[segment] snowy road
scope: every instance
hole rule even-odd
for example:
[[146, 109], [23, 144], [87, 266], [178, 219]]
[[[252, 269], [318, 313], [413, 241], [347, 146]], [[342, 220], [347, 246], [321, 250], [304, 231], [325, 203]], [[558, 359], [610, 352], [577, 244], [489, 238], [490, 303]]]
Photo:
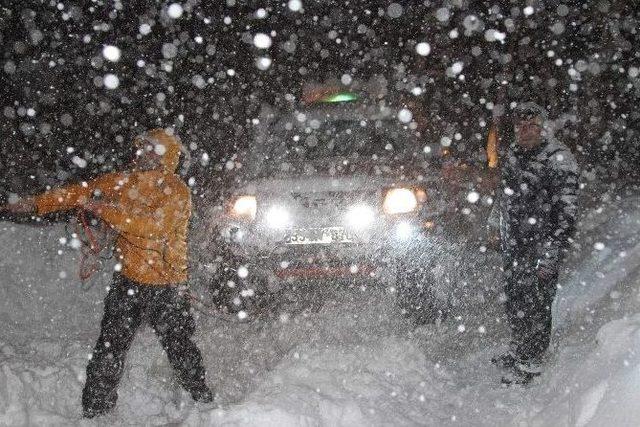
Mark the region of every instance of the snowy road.
[[174, 384], [170, 368], [151, 329], [142, 329], [131, 350], [116, 411], [100, 421], [80, 421], [80, 396], [86, 360], [96, 337], [108, 273], [95, 276], [92, 288], [81, 290], [72, 251], [60, 245], [63, 227], [31, 227], [0, 223], [0, 278], [0, 322], [0, 425], [143, 424], [318, 426], [349, 425], [514, 425], [559, 426], [637, 425], [640, 415], [640, 278], [640, 194], [621, 191], [603, 196], [582, 218], [576, 254], [567, 262], [574, 273], [564, 275], [556, 309], [556, 330], [547, 373], [529, 389], [500, 387], [498, 372], [487, 360], [507, 342], [498, 293], [482, 290], [497, 279], [495, 255], [476, 256], [473, 280], [456, 285], [464, 291], [455, 314], [442, 324], [415, 329], [398, 314], [390, 297], [374, 290], [332, 290], [319, 311], [246, 324], [229, 324], [214, 318], [200, 317], [197, 338], [208, 368], [208, 380], [218, 393], [217, 405], [197, 406]]

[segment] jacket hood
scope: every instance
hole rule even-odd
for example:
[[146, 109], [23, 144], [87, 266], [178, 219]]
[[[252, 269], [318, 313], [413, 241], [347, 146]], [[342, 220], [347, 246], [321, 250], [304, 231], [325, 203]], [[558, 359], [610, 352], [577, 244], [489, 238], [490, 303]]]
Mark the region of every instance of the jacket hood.
[[161, 169], [169, 173], [175, 173], [178, 166], [180, 154], [182, 149], [182, 145], [176, 136], [170, 134], [165, 130], [161, 128], [153, 129], [135, 138], [134, 143], [138, 148], [142, 148], [145, 142], [153, 143], [155, 152], [161, 156], [161, 166], [157, 169]]
[[534, 102], [526, 102], [518, 104], [514, 109], [513, 112], [516, 115], [531, 115], [536, 116], [541, 118], [543, 122], [547, 122], [549, 118], [548, 113], [546, 109], [540, 105]]

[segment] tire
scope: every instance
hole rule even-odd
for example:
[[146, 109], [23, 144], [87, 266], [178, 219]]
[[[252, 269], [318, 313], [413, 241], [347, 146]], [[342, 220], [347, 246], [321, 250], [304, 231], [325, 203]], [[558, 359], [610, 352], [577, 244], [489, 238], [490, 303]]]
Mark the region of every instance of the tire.
[[433, 324], [445, 318], [446, 312], [436, 297], [432, 286], [434, 279], [429, 267], [407, 267], [405, 263], [399, 263], [397, 269], [396, 275], [397, 303], [403, 315], [409, 318], [417, 325]]
[[213, 304], [223, 311], [229, 313], [235, 314], [242, 311], [249, 315], [254, 314], [262, 309], [264, 305], [268, 302], [269, 296], [266, 285], [266, 279], [257, 275], [251, 274], [243, 278], [239, 276], [238, 270], [247, 263], [232, 256], [221, 257], [220, 265], [218, 270], [219, 274], [210, 284]]

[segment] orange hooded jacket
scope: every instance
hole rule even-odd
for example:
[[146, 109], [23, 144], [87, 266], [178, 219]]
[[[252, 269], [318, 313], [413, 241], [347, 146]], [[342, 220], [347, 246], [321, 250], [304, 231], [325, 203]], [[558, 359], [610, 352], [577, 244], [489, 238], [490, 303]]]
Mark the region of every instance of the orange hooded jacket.
[[[89, 182], [57, 188], [33, 198], [39, 215], [82, 207], [90, 210], [117, 231], [116, 252], [122, 265], [122, 275], [136, 282], [151, 285], [166, 285], [187, 282], [187, 233], [191, 210], [191, 197], [189, 189], [184, 182], [176, 173], [180, 152], [180, 142], [160, 128], [147, 132], [145, 138], [165, 148], [155, 152], [163, 152], [160, 168], [147, 171], [136, 171], [121, 173], [109, 173]], [[139, 144], [144, 139], [136, 139]]]

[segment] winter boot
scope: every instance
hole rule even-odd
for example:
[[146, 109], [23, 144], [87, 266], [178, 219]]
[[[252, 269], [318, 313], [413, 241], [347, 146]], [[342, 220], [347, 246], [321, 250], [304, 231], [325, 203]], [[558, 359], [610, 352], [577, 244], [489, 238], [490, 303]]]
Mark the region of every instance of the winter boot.
[[491, 359], [491, 363], [502, 369], [512, 369], [515, 365], [518, 360], [514, 353], [510, 350], [502, 354], [495, 356]]
[[540, 362], [532, 360], [516, 360], [512, 367], [503, 376], [501, 381], [503, 385], [509, 386], [514, 384], [525, 385], [529, 384], [533, 379], [541, 375], [542, 371], [542, 366]]
[[102, 400], [92, 400], [91, 403], [83, 401], [83, 417], [88, 419], [104, 415], [112, 410], [115, 406], [117, 399], [117, 393], [113, 392], [106, 399]]
[[202, 403], [211, 403], [213, 400], [213, 394], [209, 387], [206, 384], [203, 383], [193, 386], [188, 389], [194, 401]]

